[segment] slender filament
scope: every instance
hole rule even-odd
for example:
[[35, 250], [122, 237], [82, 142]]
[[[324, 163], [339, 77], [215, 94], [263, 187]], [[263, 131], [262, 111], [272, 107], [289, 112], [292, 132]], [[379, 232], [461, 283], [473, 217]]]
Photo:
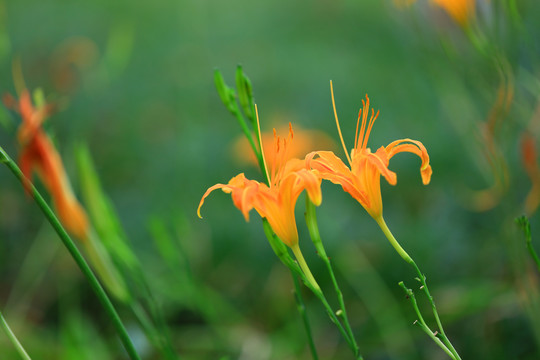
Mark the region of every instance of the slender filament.
[[[260, 135], [259, 138], [259, 147], [264, 166], [264, 174], [266, 178], [269, 185], [270, 185], [270, 180], [268, 172], [268, 170], [265, 157], [264, 152], [262, 141], [262, 137]], [[261, 134], [259, 117], [257, 105], [255, 103], [255, 107], [256, 117], [257, 123], [258, 133]]]
[[335, 117], [337, 127], [339, 135], [345, 154], [350, 165], [352, 166], [352, 162], [347, 150], [346, 146], [344, 142], [338, 119], [335, 103], [332, 81], [330, 81], [331, 93], [333, 109]]

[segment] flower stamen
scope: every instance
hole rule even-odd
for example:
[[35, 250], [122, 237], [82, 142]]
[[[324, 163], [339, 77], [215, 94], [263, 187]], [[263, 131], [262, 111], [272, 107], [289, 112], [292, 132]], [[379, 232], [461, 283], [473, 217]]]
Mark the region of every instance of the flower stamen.
[[362, 148], [364, 143], [365, 143], [364, 139], [364, 135], [366, 128], [366, 122], [367, 118], [366, 111], [365, 112], [366, 105], [364, 99], [362, 99], [362, 103], [363, 107], [359, 110], [359, 114], [362, 114], [362, 123], [360, 131], [359, 137], [356, 141], [355, 148], [356, 150], [358, 147]]
[[367, 119], [369, 115], [369, 109], [370, 101], [368, 96], [366, 93], [366, 101], [362, 100], [363, 106], [363, 121], [361, 134], [362, 140], [360, 144], [361, 151], [367, 149], [367, 144], [373, 125], [379, 114], [379, 109], [375, 115], [373, 107], [371, 110], [371, 116], [368, 124], [366, 129]]
[[[359, 131], [358, 133], [360, 123], [360, 119], [362, 115], [362, 109], [359, 109], [358, 117], [357, 122], [355, 136], [355, 141], [354, 148], [356, 148], [358, 147]], [[362, 127], [361, 131], [363, 131], [363, 125], [364, 123], [362, 121]]]
[[[262, 136], [259, 136], [259, 147], [263, 162], [264, 166], [265, 177], [266, 177], [268, 183], [270, 184], [270, 180], [268, 172], [268, 169], [264, 153], [264, 150], [262, 142]], [[260, 135], [261, 134], [259, 117], [258, 112], [257, 104], [254, 105], [255, 109], [256, 117], [258, 134]]]
[[335, 103], [333, 88], [332, 81], [330, 81], [331, 93], [332, 103], [337, 127], [340, 139], [345, 153], [350, 165], [352, 166], [352, 162], [345, 144], [343, 138], [338, 119]]

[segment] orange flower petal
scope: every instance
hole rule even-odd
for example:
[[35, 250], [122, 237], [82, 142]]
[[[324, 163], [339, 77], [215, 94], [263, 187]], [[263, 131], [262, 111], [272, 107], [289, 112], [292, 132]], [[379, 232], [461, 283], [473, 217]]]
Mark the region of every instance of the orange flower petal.
[[22, 120], [17, 136], [22, 148], [20, 158], [20, 168], [27, 180], [24, 185], [28, 192], [30, 188], [30, 182], [32, 175], [32, 171], [36, 171], [50, 194], [59, 219], [66, 229], [82, 240], [86, 239], [89, 228], [86, 213], [75, 197], [72, 190], [60, 156], [47, 135], [40, 127], [52, 108], [48, 104], [37, 109], [33, 106], [30, 94], [25, 88], [21, 94], [18, 104], [8, 96], [6, 105], [13, 108], [20, 113]]
[[286, 184], [294, 184], [288, 181], [280, 186], [279, 190], [271, 189], [266, 186], [262, 187], [256, 198], [256, 203], [255, 208], [262, 218], [266, 218], [276, 235], [288, 246], [292, 246], [298, 242], [298, 236], [294, 211], [296, 200], [299, 195], [293, 195], [293, 190], [291, 186]]
[[36, 153], [35, 166], [38, 171], [43, 182], [51, 194], [59, 218], [67, 229], [80, 239], [85, 239], [89, 230], [89, 226], [86, 214], [74, 195], [60, 157], [54, 146], [46, 134], [39, 130], [35, 135], [31, 143], [32, 147], [36, 149]]
[[[421, 168], [420, 167], [423, 184], [425, 185], [429, 184], [431, 177], [432, 173], [432, 169], [429, 163], [429, 156], [426, 149], [423, 144], [419, 141], [414, 140], [406, 138], [406, 139], [396, 140], [387, 146], [386, 149], [389, 158], [393, 157], [396, 154], [402, 152], [410, 152], [420, 157], [422, 161]], [[402, 144], [405, 142], [413, 143], [411, 144]]]
[[311, 171], [304, 169], [294, 173], [301, 181], [301, 187], [305, 188], [311, 201], [318, 207], [322, 202], [321, 180]]
[[19, 142], [24, 145], [33, 139], [34, 135], [39, 131], [41, 131], [41, 125], [45, 120], [50, 111], [50, 106], [46, 105], [38, 109], [34, 108], [31, 99], [30, 93], [25, 89], [21, 94], [18, 106], [15, 106], [17, 111], [20, 113], [22, 119], [22, 123], [17, 134]]
[[[313, 168], [313, 164], [317, 165], [317, 170], [324, 172], [331, 172], [336, 173], [345, 174], [351, 170], [344, 164], [342, 160], [338, 157], [331, 151], [317, 151], [309, 153], [306, 157], [306, 164], [309, 164], [308, 168]], [[319, 156], [318, 159], [313, 160], [315, 156]]]
[[[367, 155], [363, 155], [370, 164], [376, 167], [377, 171], [384, 176], [388, 183], [395, 186], [397, 182], [397, 178], [396, 173], [388, 169], [388, 160], [389, 158], [386, 152], [384, 147], [380, 147], [376, 153], [368, 153]], [[379, 179], [375, 180], [379, 182]]]
[[217, 184], [207, 189], [200, 201], [197, 211], [198, 216], [202, 218], [200, 210], [207, 196], [213, 191], [217, 189], [222, 189], [223, 192], [227, 193], [231, 193], [234, 205], [241, 211], [247, 221], [249, 221], [249, 213], [253, 207], [253, 198], [256, 193], [258, 183], [252, 180], [248, 180], [243, 173], [241, 173], [230, 180], [228, 184]]
[[197, 209], [197, 213], [198, 217], [202, 219], [202, 216], [200, 212], [201, 208], [204, 203], [204, 201], [210, 194], [212, 192], [217, 189], [223, 189], [223, 191], [227, 193], [232, 191], [231, 187], [225, 184], [220, 184], [218, 183], [208, 188], [201, 199]]
[[[341, 185], [344, 190], [363, 205], [369, 206], [369, 200], [366, 194], [355, 185], [355, 177], [349, 168], [345, 165], [341, 159], [336, 156], [333, 152], [327, 151], [321, 151], [308, 154], [306, 158], [306, 163], [308, 167], [319, 172], [321, 178], [328, 180], [336, 184]], [[317, 154], [320, 158], [313, 159]]]

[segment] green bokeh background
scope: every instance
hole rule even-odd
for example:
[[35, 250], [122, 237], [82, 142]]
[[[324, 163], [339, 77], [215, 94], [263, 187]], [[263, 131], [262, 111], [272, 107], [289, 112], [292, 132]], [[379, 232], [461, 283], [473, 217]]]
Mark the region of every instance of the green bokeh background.
[[[367, 92], [374, 108], [382, 111], [369, 140], [372, 150], [401, 138], [420, 139], [428, 149], [434, 173], [429, 187], [421, 184], [418, 158], [398, 154], [389, 167], [398, 173], [398, 186], [382, 185], [385, 219], [396, 236], [426, 274], [448, 335], [464, 359], [539, 359], [538, 312], [527, 305], [527, 296], [537, 294], [539, 279], [525, 248], [524, 239], [512, 220], [521, 214], [531, 184], [521, 163], [520, 136], [527, 127], [538, 140], [540, 129], [532, 127], [540, 89], [538, 4], [531, 0], [518, 3], [519, 19], [506, 7], [514, 1], [477, 1], [479, 26], [512, 68], [514, 97], [507, 117], [502, 115], [494, 139], [508, 165], [509, 185], [491, 210], [473, 211], [473, 190], [487, 189], [494, 181], [480, 133], [496, 100], [501, 78], [493, 56], [481, 54], [461, 27], [437, 6], [421, 0], [409, 8], [400, 8], [390, 1], [314, 0], [232, 1], [18, 1], [0, 1], [0, 91], [14, 93], [12, 61], [19, 58], [27, 87], [40, 89], [61, 108], [45, 125], [57, 145], [76, 191], [79, 187], [73, 149], [79, 142], [89, 145], [104, 188], [112, 200], [158, 301], [163, 305], [175, 347], [184, 359], [310, 359], [309, 351], [293, 297], [291, 277], [271, 251], [256, 213], [247, 225], [226, 194], [214, 193], [203, 207], [204, 220], [197, 219], [195, 209], [206, 188], [242, 172], [260, 179], [257, 169], [238, 164], [231, 149], [241, 130], [222, 104], [213, 85], [213, 69], [218, 68], [232, 85], [236, 66], [241, 63], [252, 82], [264, 132], [287, 122], [309, 129], [320, 129], [338, 141], [330, 99], [329, 80], [333, 80], [337, 106], [346, 143], [352, 145], [356, 115]], [[35, 359], [115, 359], [124, 357], [111, 325], [72, 260], [15, 179], [5, 169], [0, 172], [0, 307], [21, 341]], [[415, 289], [414, 272], [399, 257], [361, 206], [334, 185], [323, 183], [324, 200], [318, 211], [320, 229], [328, 252], [335, 263], [358, 341], [366, 359], [445, 359], [445, 355], [413, 324], [415, 314], [397, 284], [401, 280]], [[350, 352], [314, 297], [306, 291], [304, 295], [321, 359], [349, 359]], [[166, 224], [180, 250], [170, 250], [172, 259], [188, 259], [194, 280], [206, 299], [203, 305], [187, 291], [186, 265], [170, 268], [149, 233], [149, 219], [158, 217]], [[310, 243], [302, 218], [303, 196], [297, 206], [301, 246], [316, 276], [331, 295], [331, 284]], [[1, 115], [0, 145], [16, 159], [17, 149], [15, 133], [20, 119], [6, 109]], [[121, 312], [144, 359], [158, 359], [127, 312]], [[0, 359], [18, 358], [5, 336], [0, 336]], [[533, 239], [538, 232], [538, 214], [531, 216]], [[428, 321], [428, 303], [418, 294]], [[202, 307], [214, 309], [214, 315], [205, 317]]]

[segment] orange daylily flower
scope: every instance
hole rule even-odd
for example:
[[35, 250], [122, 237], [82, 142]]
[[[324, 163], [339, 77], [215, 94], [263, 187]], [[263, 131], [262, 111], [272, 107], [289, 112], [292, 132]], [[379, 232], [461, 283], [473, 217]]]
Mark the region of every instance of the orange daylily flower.
[[313, 204], [320, 205], [322, 198], [320, 186], [321, 180], [313, 171], [307, 169], [304, 160], [294, 158], [288, 160], [288, 150], [293, 137], [292, 128], [289, 124], [289, 137], [281, 141], [274, 131], [274, 146], [270, 163], [269, 186], [254, 180], [247, 179], [243, 173], [232, 178], [228, 184], [217, 184], [209, 188], [203, 196], [197, 210], [198, 216], [201, 217], [200, 210], [207, 196], [213, 191], [218, 189], [231, 194], [234, 204], [243, 214], [246, 220], [249, 221], [249, 212], [254, 208], [262, 218], [266, 218], [276, 235], [289, 247], [294, 247], [299, 243], [294, 211], [296, 202], [299, 195], [305, 189]]
[[26, 178], [30, 180], [35, 170], [51, 195], [53, 203], [59, 218], [66, 229], [81, 239], [87, 239], [89, 228], [86, 214], [74, 195], [59, 155], [47, 134], [42, 130], [41, 125], [50, 112], [51, 107], [46, 105], [37, 109], [33, 106], [29, 92], [25, 89], [21, 94], [18, 104], [12, 97], [5, 97], [6, 105], [11, 107], [20, 113], [22, 121], [17, 134], [18, 140], [22, 148], [20, 158], [20, 168]]
[[[419, 156], [422, 160], [421, 175], [424, 184], [429, 184], [432, 170], [429, 164], [429, 157], [423, 144], [419, 141], [408, 139], [396, 140], [385, 147], [381, 147], [374, 153], [366, 146], [373, 125], [380, 112], [375, 113], [371, 108], [371, 115], [368, 121], [370, 101], [366, 94], [366, 101], [362, 100], [364, 109], [360, 109], [357, 124], [354, 147], [349, 155], [342, 136], [336, 111], [332, 85], [331, 82], [332, 96], [332, 101], [339, 135], [349, 163], [349, 167], [331, 151], [317, 151], [306, 155], [306, 163], [309, 168], [317, 170], [322, 178], [339, 185], [362, 205], [371, 216], [377, 220], [382, 218], [382, 204], [380, 186], [380, 178], [381, 174], [392, 186], [397, 183], [396, 173], [388, 169], [389, 161], [395, 154], [402, 152], [410, 152]], [[362, 118], [362, 123], [359, 130], [360, 118]]]

